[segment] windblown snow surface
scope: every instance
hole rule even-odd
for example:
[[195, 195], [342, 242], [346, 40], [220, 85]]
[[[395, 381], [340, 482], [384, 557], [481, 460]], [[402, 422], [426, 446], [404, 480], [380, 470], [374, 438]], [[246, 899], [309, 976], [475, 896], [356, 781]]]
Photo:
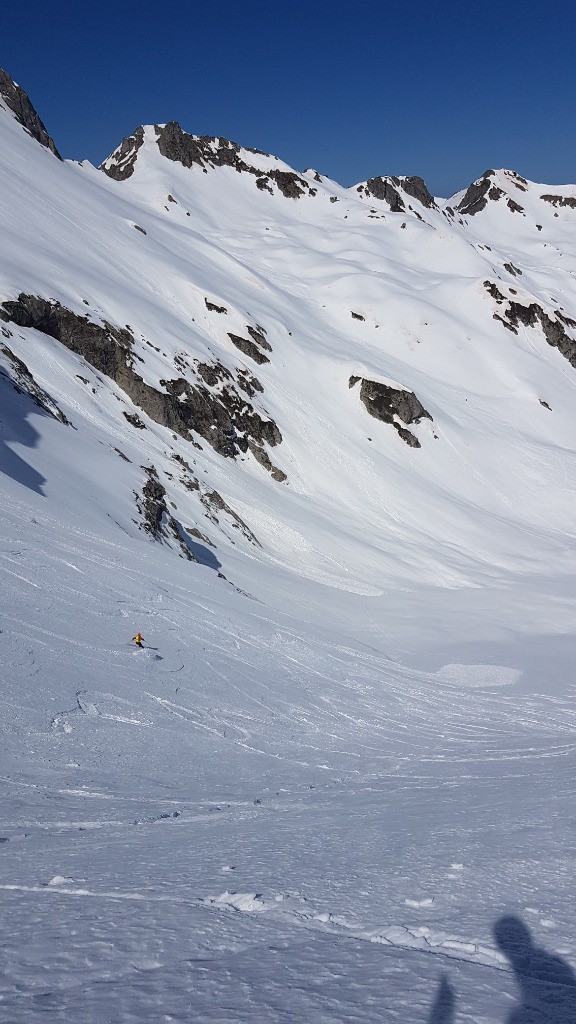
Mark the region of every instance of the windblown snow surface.
[[[288, 478], [280, 483], [249, 454], [225, 459], [199, 436], [193, 445], [135, 408], [119, 387], [47, 334], [6, 321], [1, 340], [70, 422], [63, 424], [13, 386], [14, 361], [0, 351], [0, 546], [1, 758], [0, 891], [3, 905], [0, 959], [0, 1017], [3, 1021], [90, 1024], [179, 1021], [335, 1024], [576, 1021], [575, 852], [576, 688], [575, 369], [535, 325], [507, 330], [483, 281], [496, 282], [503, 296], [576, 316], [575, 208], [540, 200], [542, 193], [574, 197], [576, 189], [534, 185], [501, 171], [493, 177], [505, 195], [471, 217], [448, 214], [463, 197], [393, 213], [387, 204], [308, 172], [302, 176], [316, 192], [291, 199], [231, 167], [185, 167], [160, 155], [149, 127], [132, 176], [117, 182], [87, 164], [62, 163], [27, 134], [8, 110], [0, 109], [0, 304], [26, 293], [54, 300], [95, 322], [132, 327], [138, 371], [151, 386], [177, 376], [173, 360], [209, 359], [258, 375], [260, 409], [276, 421], [284, 439], [269, 455]], [[367, 415], [353, 375], [413, 391], [433, 418], [411, 427], [422, 447], [411, 449], [391, 426]], [[144, 532], [135, 500], [153, 464], [199, 561], [179, 557], [178, 545], [152, 541]], [[257, 366], [228, 340], [250, 323], [265, 327], [270, 363]], [[237, 517], [211, 514], [198, 498], [214, 488]], [[200, 485], [194, 490], [179, 483], [177, 458], [186, 460]], [[277, 161], [249, 153], [246, 162], [290, 171]], [[137, 651], [128, 641], [140, 629], [149, 648]], [[121, 412], [139, 413], [142, 429]], [[525, 212], [506, 205], [510, 193]]]

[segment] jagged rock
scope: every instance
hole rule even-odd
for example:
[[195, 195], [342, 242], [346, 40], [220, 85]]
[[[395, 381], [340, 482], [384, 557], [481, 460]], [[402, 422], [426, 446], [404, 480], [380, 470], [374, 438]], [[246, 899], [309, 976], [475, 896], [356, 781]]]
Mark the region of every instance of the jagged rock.
[[547, 342], [550, 346], [556, 348], [576, 369], [576, 340], [569, 335], [565, 328], [569, 327], [576, 331], [576, 321], [557, 310], [553, 311], [554, 320], [537, 302], [532, 302], [526, 305], [514, 300], [506, 300], [493, 283], [485, 281], [484, 285], [489, 293], [495, 298], [499, 306], [507, 302], [507, 307], [493, 314], [494, 319], [498, 320], [511, 332], [517, 334], [519, 326], [534, 327], [540, 324]]
[[260, 543], [256, 537], [243, 520], [230, 507], [216, 490], [204, 492], [200, 499], [208, 513], [209, 517], [215, 524], [219, 524], [218, 512], [223, 512], [230, 517], [233, 527], [240, 530], [246, 538], [257, 547], [261, 547]]
[[259, 347], [255, 343], [233, 333], [229, 332], [228, 336], [232, 342], [239, 350], [259, 364], [263, 364], [269, 362], [268, 357], [263, 354]]
[[[252, 153], [264, 156], [269, 156], [256, 149], [242, 150], [238, 144], [222, 137], [198, 136], [187, 134], [176, 121], [154, 126], [159, 151], [166, 159], [182, 164], [185, 168], [200, 167], [206, 174], [209, 168], [230, 166], [240, 173], [245, 173], [254, 177], [257, 188], [273, 192], [272, 182], [285, 197], [296, 199], [305, 194], [313, 196], [316, 192], [305, 179], [291, 171], [285, 171], [272, 167], [267, 171], [254, 167], [244, 159], [241, 153]], [[139, 128], [129, 138], [125, 139], [115, 151], [99, 168], [117, 180], [125, 180], [133, 173], [138, 151], [144, 139], [144, 128]]]
[[504, 174], [510, 179], [516, 188], [526, 193], [528, 184], [527, 180], [516, 172], [511, 170], [504, 170]]
[[[0, 320], [13, 322], [23, 328], [34, 328], [56, 339], [100, 372], [114, 380], [136, 405], [154, 420], [193, 443], [192, 432], [198, 433], [221, 455], [232, 457], [239, 451], [247, 452], [249, 438], [259, 447], [265, 444], [273, 446], [282, 443], [282, 435], [275, 422], [262, 416], [229, 384], [217, 395], [201, 384], [192, 384], [184, 378], [160, 381], [164, 393], [147, 384], [134, 370], [133, 336], [130, 332], [107, 323], [102, 326], [72, 312], [57, 302], [21, 293], [16, 301], [4, 302], [0, 307]], [[221, 367], [221, 376], [228, 372]]]
[[155, 466], [143, 467], [147, 480], [143, 487], [141, 496], [135, 495], [137, 506], [143, 520], [142, 528], [156, 541], [167, 542], [171, 536], [177, 543], [181, 553], [187, 560], [197, 562], [197, 558], [186, 543], [185, 534], [182, 525], [171, 515], [166, 502], [166, 492], [159, 480]]
[[110, 158], [100, 165], [99, 169], [104, 171], [108, 176], [118, 181], [122, 181], [126, 180], [133, 174], [137, 158], [137, 154], [143, 143], [144, 139], [144, 131], [142, 127], [138, 127], [131, 136], [124, 139], [121, 144], [115, 151]]
[[108, 325], [101, 326], [90, 321], [87, 314], [80, 316], [62, 306], [59, 302], [21, 293], [16, 301], [5, 301], [0, 308], [0, 319], [13, 322], [20, 327], [33, 328], [59, 341], [71, 350], [82, 356], [99, 371], [116, 380], [133, 362], [132, 352], [133, 336], [129, 331]]
[[422, 178], [418, 176], [409, 176], [401, 179], [401, 186], [404, 192], [421, 203], [425, 208], [436, 208], [436, 204], [434, 198], [431, 194]]
[[60, 160], [62, 159], [53, 141], [27, 95], [12, 79], [4, 70], [0, 69], [0, 94], [6, 105], [14, 114], [17, 120], [33, 138], [50, 151]]
[[237, 384], [251, 399], [258, 392], [263, 393], [264, 389], [262, 384], [247, 370], [237, 370]]
[[236, 144], [226, 139], [206, 136], [196, 136], [185, 133], [177, 122], [173, 121], [162, 126], [155, 125], [158, 147], [161, 154], [169, 160], [180, 163], [185, 167], [191, 167], [195, 164], [203, 168], [207, 166], [236, 166], [238, 162], [238, 154], [241, 148]]
[[488, 292], [495, 300], [499, 304], [507, 301], [506, 298], [501, 291], [500, 291], [495, 283], [488, 280], [483, 281], [483, 285]]
[[133, 426], [138, 429], [146, 429], [145, 425], [141, 419], [136, 413], [130, 414], [123, 410], [123, 414], [127, 421]]
[[145, 468], [148, 478], [142, 490], [143, 504], [144, 530], [157, 540], [163, 533], [162, 524], [163, 515], [169, 515], [165, 500], [166, 489], [161, 485], [154, 467]]
[[[219, 363], [208, 364], [206, 363], [197, 363], [196, 368], [197, 372], [208, 385], [214, 387], [221, 383], [223, 384], [234, 379], [232, 373]], [[242, 369], [236, 370], [236, 385], [246, 394], [251, 398], [258, 392], [263, 393], [264, 389], [262, 385], [248, 370]]]
[[230, 371], [219, 363], [208, 364], [204, 363], [197, 363], [196, 368], [198, 373], [202, 378], [210, 387], [214, 387], [222, 382], [232, 380], [232, 375]]
[[248, 442], [248, 446], [254, 457], [272, 476], [277, 482], [283, 482], [287, 479], [287, 475], [281, 470], [273, 465], [266, 451], [262, 448], [258, 447], [252, 442]]
[[377, 199], [387, 202], [390, 208], [391, 212], [405, 212], [405, 205], [397, 189], [391, 184], [389, 179], [381, 176], [369, 179], [366, 183], [365, 190], [367, 194], [372, 196]]
[[382, 421], [393, 425], [403, 440], [412, 447], [421, 447], [420, 443], [414, 434], [398, 423], [399, 418], [404, 424], [419, 423], [423, 417], [432, 420], [432, 416], [427, 412], [413, 392], [370, 380], [357, 378], [361, 379], [360, 398], [370, 415]]
[[64, 425], [72, 425], [68, 419], [51, 396], [38, 384], [24, 362], [18, 357], [6, 346], [0, 344], [0, 351], [7, 359], [11, 367], [10, 378], [12, 385], [17, 392], [28, 395], [37, 406]]
[[[379, 176], [368, 180], [364, 186], [360, 185], [357, 190], [368, 196], [372, 196], [376, 199], [387, 202], [392, 212], [405, 212], [405, 202], [399, 193], [402, 191], [412, 198], [416, 199], [427, 208], [437, 208], [433, 197], [427, 188], [422, 178], [415, 176], [401, 177], [391, 176], [385, 177]], [[420, 215], [414, 211], [420, 219]]]
[[567, 207], [576, 209], [576, 197], [566, 197], [555, 195], [544, 194], [540, 196], [541, 199], [555, 207]]
[[265, 329], [259, 325], [254, 327], [247, 325], [247, 330], [255, 343], [260, 347], [268, 351], [272, 351], [272, 347], [265, 337]]
[[227, 314], [228, 312], [227, 308], [223, 306], [219, 306], [206, 298], [205, 299], [205, 304], [208, 311], [212, 311], [221, 314]]
[[293, 172], [283, 171], [275, 169], [268, 172], [268, 175], [277, 185], [282, 194], [287, 198], [299, 199], [306, 191], [311, 195], [316, 195], [316, 190], [310, 188], [307, 182]]
[[[487, 204], [488, 198], [498, 199], [501, 190], [496, 188], [491, 181], [491, 177], [495, 175], [495, 170], [487, 170], [480, 178], [469, 186], [463, 198], [456, 208], [461, 214], [472, 216], [484, 209]], [[493, 195], [489, 195], [491, 189], [495, 189]]]
[[524, 214], [524, 208], [520, 206], [520, 205], [510, 198], [507, 198], [507, 206], [512, 212]]

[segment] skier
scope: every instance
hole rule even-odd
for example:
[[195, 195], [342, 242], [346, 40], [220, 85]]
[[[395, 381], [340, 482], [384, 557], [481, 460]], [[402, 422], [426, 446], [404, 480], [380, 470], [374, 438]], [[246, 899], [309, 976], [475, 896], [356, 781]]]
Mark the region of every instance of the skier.
[[143, 641], [144, 639], [139, 631], [138, 631], [136, 635], [132, 638], [132, 641], [134, 641], [138, 647], [143, 647]]

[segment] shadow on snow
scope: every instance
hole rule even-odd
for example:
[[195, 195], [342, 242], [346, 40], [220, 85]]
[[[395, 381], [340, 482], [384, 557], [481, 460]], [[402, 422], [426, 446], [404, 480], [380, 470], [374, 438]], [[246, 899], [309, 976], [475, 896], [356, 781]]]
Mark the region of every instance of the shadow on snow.
[[[514, 916], [503, 916], [496, 923], [493, 930], [497, 946], [506, 957], [513, 970], [519, 993], [518, 1001], [507, 1017], [505, 1024], [574, 1024], [576, 1020], [576, 976], [571, 968], [562, 958], [534, 945], [529, 930], [521, 920]], [[456, 1000], [454, 990], [443, 974], [428, 1019], [428, 1024], [454, 1024]]]
[[29, 420], [31, 412], [40, 417], [47, 415], [24, 393], [17, 390], [7, 376], [0, 369], [0, 471], [20, 484], [40, 494], [44, 495], [43, 486], [47, 480], [8, 446], [11, 441], [32, 448], [37, 445], [40, 435]]

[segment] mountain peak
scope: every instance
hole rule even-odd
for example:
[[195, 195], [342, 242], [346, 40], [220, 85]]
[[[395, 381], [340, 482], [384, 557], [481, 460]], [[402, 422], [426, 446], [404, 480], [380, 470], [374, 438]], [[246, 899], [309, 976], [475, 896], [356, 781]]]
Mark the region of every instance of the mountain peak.
[[274, 186], [287, 198], [296, 199], [305, 194], [316, 195], [316, 190], [308, 182], [276, 157], [254, 148], [246, 148], [221, 136], [199, 136], [185, 132], [176, 121], [139, 128], [123, 142], [99, 168], [112, 178], [122, 181], [132, 176], [136, 167], [140, 148], [145, 144], [149, 146], [152, 140], [162, 157], [189, 169], [198, 168], [205, 173], [214, 168], [228, 167], [254, 177], [256, 186], [262, 191], [274, 192]]
[[[487, 205], [489, 201], [497, 201], [508, 194], [511, 185], [521, 192], [527, 192], [529, 182], [515, 171], [503, 169], [499, 171], [488, 169], [481, 176], [469, 186], [456, 208], [460, 214], [472, 216], [482, 211]], [[522, 208], [508, 196], [508, 205], [515, 212], [519, 212]]]
[[435, 201], [422, 178], [418, 176], [378, 176], [361, 183], [356, 187], [356, 191], [370, 198], [387, 202], [392, 212], [404, 212], [406, 208], [406, 200], [401, 196], [402, 192], [411, 199], [415, 199], [427, 208], [436, 208]]
[[53, 141], [27, 95], [12, 79], [4, 70], [0, 68], [0, 97], [24, 129], [43, 146], [48, 149], [60, 160], [62, 159]]

